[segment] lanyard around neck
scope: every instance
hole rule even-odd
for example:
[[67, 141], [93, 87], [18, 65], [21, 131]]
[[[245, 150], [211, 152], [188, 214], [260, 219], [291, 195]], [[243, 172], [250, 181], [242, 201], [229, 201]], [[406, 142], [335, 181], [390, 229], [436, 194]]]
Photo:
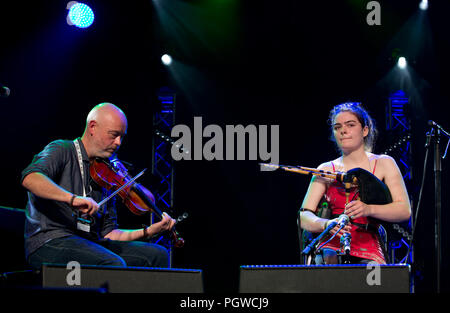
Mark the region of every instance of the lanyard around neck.
[[86, 197], [85, 182], [84, 168], [83, 163], [81, 151], [80, 145], [77, 139], [73, 140], [77, 153], [78, 162], [81, 174], [83, 189], [83, 197]]

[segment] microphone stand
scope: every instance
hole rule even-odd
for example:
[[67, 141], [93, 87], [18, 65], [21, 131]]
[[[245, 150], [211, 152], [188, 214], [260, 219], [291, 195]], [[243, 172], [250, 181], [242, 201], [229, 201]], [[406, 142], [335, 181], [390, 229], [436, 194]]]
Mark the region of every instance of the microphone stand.
[[[342, 253], [338, 255], [340, 255], [343, 261], [342, 263], [345, 264], [350, 264], [350, 258], [349, 260], [350, 252], [351, 237], [351, 233], [345, 233], [345, 234], [341, 236], [340, 242]], [[348, 249], [346, 249], [346, 247], [348, 244]]]
[[316, 245], [324, 236], [328, 234], [330, 230], [334, 228], [338, 223], [337, 221], [334, 221], [330, 222], [327, 228], [318, 236], [312, 241], [308, 245], [301, 253], [307, 256], [311, 253], [312, 248], [316, 246]]
[[435, 192], [435, 238], [436, 260], [436, 268], [437, 274], [436, 281], [437, 293], [440, 293], [440, 281], [441, 263], [442, 259], [441, 258], [442, 253], [441, 246], [441, 171], [442, 173], [440, 154], [440, 130], [436, 129], [433, 135], [434, 153], [434, 170]]
[[441, 133], [445, 134], [450, 139], [450, 134], [444, 130], [441, 126], [432, 121], [429, 121], [429, 124], [433, 127], [430, 133], [434, 147], [434, 173], [435, 195], [435, 243], [436, 265], [436, 285], [437, 293], [440, 293], [441, 275], [442, 252], [441, 241], [441, 212], [442, 208], [441, 195], [441, 183], [442, 167], [440, 147], [440, 137]]

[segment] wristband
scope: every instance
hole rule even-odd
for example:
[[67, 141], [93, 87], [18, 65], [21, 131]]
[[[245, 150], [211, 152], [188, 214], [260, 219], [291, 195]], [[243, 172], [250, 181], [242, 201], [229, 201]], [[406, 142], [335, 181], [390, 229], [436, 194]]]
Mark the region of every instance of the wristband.
[[147, 239], [146, 229], [149, 227], [143, 224], [142, 226], [143, 228], [143, 238], [146, 239]]
[[73, 194], [70, 201], [70, 206], [73, 206], [73, 202], [76, 197], [76, 196], [77, 195]]

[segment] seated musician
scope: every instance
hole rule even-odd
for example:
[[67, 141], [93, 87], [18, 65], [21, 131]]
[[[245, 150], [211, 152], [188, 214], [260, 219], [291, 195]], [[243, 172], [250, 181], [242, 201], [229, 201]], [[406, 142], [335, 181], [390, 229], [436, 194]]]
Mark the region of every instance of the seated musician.
[[39, 153], [34, 158], [32, 162], [22, 173], [22, 184], [28, 191], [28, 201], [26, 209], [25, 242], [25, 254], [30, 265], [38, 270], [43, 263], [66, 264], [71, 261], [76, 261], [83, 265], [168, 267], [168, 252], [164, 247], [146, 242], [142, 240], [172, 228], [176, 221], [165, 213], [160, 221], [150, 226], [134, 230], [122, 230], [118, 228], [116, 210], [112, 200], [99, 208], [98, 203], [106, 196], [107, 191], [96, 184], [91, 178], [89, 172], [90, 160], [97, 158], [109, 158], [117, 151], [127, 131], [127, 119], [122, 110], [110, 103], [101, 103], [93, 108], [87, 116], [86, 126], [82, 137], [73, 141], [65, 140], [57, 140], [50, 143]]
[[[385, 265], [386, 259], [376, 228], [371, 226], [369, 217], [388, 222], [401, 222], [409, 219], [411, 212], [410, 204], [406, 188], [400, 171], [394, 159], [386, 155], [379, 155], [372, 153], [376, 132], [374, 122], [365, 109], [358, 103], [344, 103], [334, 107], [330, 112], [331, 138], [336, 144], [341, 154], [337, 159], [321, 164], [318, 169], [333, 172], [346, 172], [355, 168], [361, 168], [368, 171], [384, 182], [390, 191], [393, 200], [390, 204], [376, 205], [360, 201], [356, 195], [357, 187], [353, 186], [349, 191], [348, 204], [344, 184], [323, 177], [315, 176], [311, 180], [300, 211], [300, 220], [301, 228], [312, 233], [321, 233], [339, 214], [346, 214], [350, 219], [350, 223], [340, 230], [333, 239], [326, 243], [329, 238], [339, 230], [339, 224], [331, 230], [329, 236], [322, 239], [323, 246], [317, 252], [315, 259], [315, 264], [339, 264], [340, 237], [346, 233], [350, 233], [351, 237], [350, 262], [354, 264], [374, 262]], [[332, 217], [328, 219], [317, 216], [316, 211], [323, 196], [330, 206]]]

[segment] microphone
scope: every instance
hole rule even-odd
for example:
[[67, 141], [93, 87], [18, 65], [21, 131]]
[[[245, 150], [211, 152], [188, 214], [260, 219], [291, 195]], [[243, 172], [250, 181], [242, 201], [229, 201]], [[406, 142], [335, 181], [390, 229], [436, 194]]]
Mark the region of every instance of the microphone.
[[341, 214], [338, 218], [337, 225], [338, 223], [339, 227], [342, 227], [348, 224], [350, 220], [348, 216], [345, 214]]
[[441, 128], [441, 126], [432, 120], [429, 120], [428, 122], [429, 126], [440, 128]]
[[10, 89], [7, 87], [1, 84], [0, 85], [0, 97], [4, 97], [5, 98], [9, 96], [10, 94]]
[[450, 134], [443, 129], [442, 126], [431, 120], [429, 120], [428, 123], [428, 125], [439, 130], [443, 133], [448, 136], [450, 136]]
[[330, 230], [339, 225], [339, 227], [343, 227], [349, 223], [349, 217], [345, 214], [341, 214], [336, 221], [336, 219], [331, 220], [327, 227], [323, 230], [321, 234], [314, 238], [314, 240], [308, 244], [308, 245], [302, 252], [302, 254], [307, 255], [311, 252], [312, 249], [316, 244], [318, 242], [326, 235], [328, 234]]
[[349, 255], [350, 253], [351, 235], [350, 233], [344, 233], [341, 237], [340, 241], [340, 245], [343, 249], [344, 254]]
[[342, 225], [346, 225], [349, 221], [349, 219], [347, 215], [343, 214], [339, 216], [338, 220], [334, 219], [329, 223], [327, 227], [323, 230], [321, 234], [320, 234], [311, 241], [302, 252], [302, 254], [307, 255], [308, 255], [316, 244], [335, 227], [339, 224], [340, 226]]

